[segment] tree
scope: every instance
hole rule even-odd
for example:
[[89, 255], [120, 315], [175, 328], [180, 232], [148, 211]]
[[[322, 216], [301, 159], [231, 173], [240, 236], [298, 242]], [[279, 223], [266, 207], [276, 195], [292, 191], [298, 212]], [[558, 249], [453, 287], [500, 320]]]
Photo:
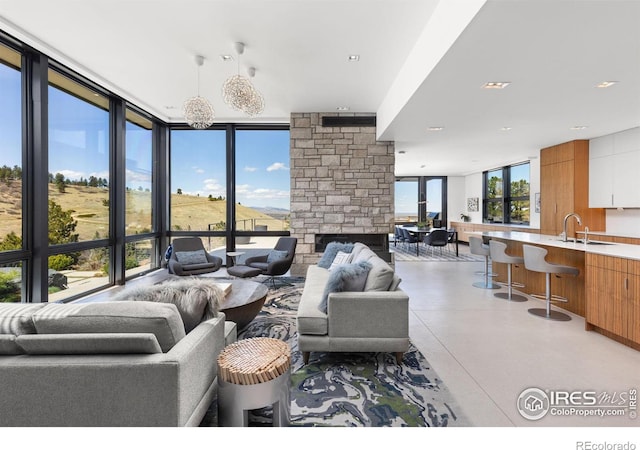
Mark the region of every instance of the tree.
[[49, 200], [48, 205], [48, 236], [49, 244], [53, 245], [74, 242], [78, 242], [78, 234], [74, 233], [78, 222], [74, 220], [72, 216], [73, 210], [64, 211], [61, 206], [56, 203], [52, 200]]
[[22, 249], [22, 240], [21, 236], [16, 235], [14, 231], [12, 231], [6, 235], [4, 239], [0, 240], [0, 251], [15, 250]]
[[182, 195], [182, 190], [183, 189], [179, 188], [177, 190], [177, 195]]
[[66, 189], [66, 184], [64, 175], [60, 173], [56, 173], [54, 178], [54, 182], [57, 187], [57, 188], [60, 193], [64, 193]]

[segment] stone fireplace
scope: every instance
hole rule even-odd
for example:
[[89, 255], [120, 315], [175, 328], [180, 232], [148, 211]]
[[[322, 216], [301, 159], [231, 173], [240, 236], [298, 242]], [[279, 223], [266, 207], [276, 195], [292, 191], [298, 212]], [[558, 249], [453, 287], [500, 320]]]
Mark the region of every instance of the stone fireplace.
[[[291, 270], [293, 275], [304, 275], [308, 265], [317, 263], [321, 255], [321, 247], [317, 247], [318, 236], [335, 236], [335, 240], [348, 239], [354, 242], [357, 235], [377, 235], [376, 240], [386, 239], [393, 230], [394, 220], [394, 170], [395, 162], [393, 142], [376, 141], [376, 130], [370, 121], [354, 120], [347, 126], [340, 126], [339, 121], [334, 120], [331, 126], [323, 126], [323, 117], [354, 118], [369, 117], [373, 114], [293, 113], [291, 117], [290, 135], [291, 169], [291, 235], [298, 238], [296, 257]], [[387, 248], [378, 251], [388, 255], [388, 241]]]

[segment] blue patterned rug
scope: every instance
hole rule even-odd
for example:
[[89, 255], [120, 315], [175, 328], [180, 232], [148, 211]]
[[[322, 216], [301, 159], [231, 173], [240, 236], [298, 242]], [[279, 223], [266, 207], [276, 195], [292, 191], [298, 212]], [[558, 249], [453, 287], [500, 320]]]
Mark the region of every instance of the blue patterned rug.
[[[425, 358], [412, 344], [404, 356], [403, 365], [396, 365], [394, 354], [382, 353], [311, 353], [311, 358], [306, 367], [302, 362], [302, 355], [297, 348], [295, 317], [304, 282], [304, 278], [286, 278], [293, 286], [271, 290], [260, 314], [239, 334], [238, 339], [262, 336], [277, 338], [288, 343], [292, 350], [291, 426], [370, 427], [435, 427], [470, 426], [451, 394]], [[271, 410], [255, 410], [251, 416], [253, 426], [269, 426]], [[201, 426], [216, 426], [217, 420], [215, 401]]]

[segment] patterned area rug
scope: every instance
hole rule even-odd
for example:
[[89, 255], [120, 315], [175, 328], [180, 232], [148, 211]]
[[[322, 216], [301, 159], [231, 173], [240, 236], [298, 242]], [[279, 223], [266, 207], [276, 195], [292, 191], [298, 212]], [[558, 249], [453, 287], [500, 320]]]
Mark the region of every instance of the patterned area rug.
[[[405, 356], [401, 366], [396, 365], [394, 354], [380, 353], [312, 353], [309, 363], [305, 366], [302, 362], [302, 355], [297, 348], [295, 315], [304, 283], [304, 278], [286, 278], [294, 285], [271, 290], [260, 314], [239, 335], [239, 339], [261, 336], [271, 337], [286, 341], [292, 349], [292, 359], [291, 426], [368, 427], [400, 426], [431, 427], [470, 426], [451, 394], [425, 358], [412, 344]], [[265, 408], [251, 413], [252, 426], [270, 425], [271, 409]], [[215, 401], [201, 426], [216, 426], [217, 420]]]
[[452, 262], [483, 262], [484, 258], [481, 256], [470, 254], [467, 248], [461, 246], [458, 257], [455, 253], [455, 248], [450, 248], [446, 247], [441, 249], [437, 248], [433, 250], [420, 243], [420, 253], [417, 257], [416, 250], [415, 244], [404, 244], [398, 243], [395, 247], [391, 241], [389, 248], [394, 254], [395, 261], [411, 261], [420, 262], [429, 261]]

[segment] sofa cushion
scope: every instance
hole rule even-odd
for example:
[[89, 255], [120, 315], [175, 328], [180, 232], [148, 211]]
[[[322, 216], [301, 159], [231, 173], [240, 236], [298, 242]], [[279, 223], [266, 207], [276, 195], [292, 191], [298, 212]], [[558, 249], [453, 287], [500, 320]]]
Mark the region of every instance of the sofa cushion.
[[16, 336], [12, 334], [0, 334], [0, 355], [15, 355], [25, 353], [16, 343]]
[[32, 315], [49, 304], [45, 303], [24, 304], [18, 303], [0, 303], [0, 334], [10, 334], [14, 335], [29, 334], [36, 334], [36, 329], [32, 321]]
[[102, 333], [154, 333], [163, 352], [166, 352], [185, 336], [185, 329], [176, 306], [172, 304], [141, 301], [111, 301], [107, 302], [78, 304], [52, 304], [36, 312], [32, 317], [38, 334]]
[[356, 259], [359, 253], [364, 249], [369, 249], [369, 247], [364, 244], [360, 242], [356, 242], [351, 252], [351, 262], [355, 262]]
[[207, 263], [208, 261], [204, 250], [200, 249], [201, 250], [189, 251], [176, 251], [175, 254], [177, 261], [183, 265], [188, 264], [200, 264]]
[[216, 263], [208, 262], [204, 262], [206, 263], [186, 264], [182, 264], [182, 267], [181, 265], [183, 271], [193, 271], [205, 269], [211, 269], [216, 267]]
[[353, 250], [354, 245], [353, 243], [331, 242], [327, 244], [327, 245], [321, 258], [318, 262], [317, 265], [322, 268], [328, 269], [333, 261], [338, 251], [349, 253]]
[[392, 268], [383, 260], [377, 256], [367, 260], [372, 266], [367, 278], [364, 290], [367, 291], [388, 291], [393, 280], [395, 274]]
[[352, 261], [350, 262], [355, 263], [365, 261], [369, 261], [369, 260], [374, 258], [378, 258], [378, 257], [370, 248], [366, 247], [360, 250], [357, 254], [352, 257]]
[[325, 286], [331, 273], [327, 269], [321, 268], [315, 265], [310, 265], [307, 270], [307, 274], [303, 291], [299, 304], [297, 315], [297, 325], [299, 334], [321, 335], [328, 335], [327, 315], [318, 308], [321, 301]]
[[26, 353], [33, 355], [45, 355], [58, 354], [62, 355], [77, 354], [145, 354], [162, 353], [161, 347], [153, 333], [110, 333], [106, 334], [96, 333], [78, 333], [76, 334], [39, 334], [18, 336], [16, 340], [17, 345]]
[[368, 274], [372, 266], [369, 262], [364, 261], [358, 263], [341, 265], [332, 270], [325, 286], [321, 301], [318, 308], [323, 312], [327, 313], [327, 303], [329, 294], [334, 292], [353, 291], [363, 292]]
[[285, 259], [288, 255], [288, 251], [278, 250], [273, 249], [275, 250], [270, 250], [270, 251], [267, 256], [267, 263], [278, 261]]
[[342, 251], [338, 251], [331, 265], [328, 270], [332, 271], [334, 269], [339, 265], [348, 264], [351, 262], [351, 253], [347, 253]]
[[157, 285], [129, 288], [125, 290], [112, 300], [119, 301], [142, 301], [166, 303], [172, 303], [176, 306], [184, 324], [185, 332], [188, 333], [196, 327], [201, 321], [210, 319], [217, 316], [219, 304], [224, 298], [224, 292], [214, 281], [203, 278], [181, 278], [166, 281]]

